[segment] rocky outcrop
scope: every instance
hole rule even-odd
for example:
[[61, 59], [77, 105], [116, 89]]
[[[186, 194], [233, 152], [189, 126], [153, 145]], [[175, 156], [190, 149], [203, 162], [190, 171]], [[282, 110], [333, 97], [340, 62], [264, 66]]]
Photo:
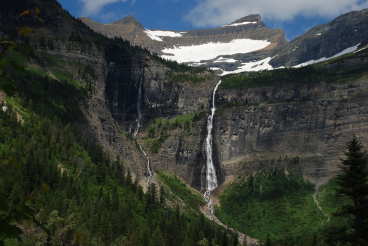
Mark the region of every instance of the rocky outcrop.
[[341, 16], [327, 24], [316, 26], [304, 34], [298, 37], [286, 45], [278, 52], [276, 57], [270, 62], [274, 67], [287, 66], [294, 66], [312, 60], [317, 60], [324, 57], [327, 58], [332, 57], [347, 48], [366, 43], [368, 40], [368, 9], [358, 11], [354, 11]]

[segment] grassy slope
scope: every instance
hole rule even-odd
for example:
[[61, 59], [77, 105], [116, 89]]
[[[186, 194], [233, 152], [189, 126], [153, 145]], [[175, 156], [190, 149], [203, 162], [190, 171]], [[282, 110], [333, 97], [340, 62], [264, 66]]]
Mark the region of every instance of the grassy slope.
[[206, 203], [205, 202], [202, 196], [198, 193], [193, 191], [182, 181], [177, 177], [171, 174], [165, 172], [161, 172], [157, 174], [160, 180], [160, 181], [164, 183], [167, 189], [169, 189], [171, 194], [170, 198], [177, 201], [177, 197], [187, 206], [193, 210], [194, 211], [198, 211], [199, 207], [204, 205]]
[[201, 113], [194, 113], [190, 114], [186, 114], [177, 116], [173, 118], [156, 118], [147, 128], [147, 135], [144, 140], [146, 145], [149, 146], [150, 153], [158, 153], [160, 150], [162, 145], [167, 139], [173, 131], [179, 130], [183, 135], [191, 135], [193, 128], [193, 124], [199, 120], [204, 115]]
[[220, 198], [221, 205], [216, 212], [218, 216], [222, 221], [239, 230], [248, 234], [253, 237], [263, 240], [269, 238], [275, 243], [291, 245], [313, 245], [314, 241], [323, 235], [324, 230], [328, 227], [330, 223], [334, 224], [336, 221], [328, 221], [324, 214], [325, 213], [329, 215], [336, 211], [336, 204], [340, 204], [336, 200], [334, 193], [335, 184], [333, 182], [323, 187], [318, 197], [324, 213], [319, 210], [313, 200], [314, 189], [312, 185], [304, 181], [302, 177], [292, 176], [287, 176], [280, 172], [258, 174], [249, 180], [234, 184], [227, 188]]

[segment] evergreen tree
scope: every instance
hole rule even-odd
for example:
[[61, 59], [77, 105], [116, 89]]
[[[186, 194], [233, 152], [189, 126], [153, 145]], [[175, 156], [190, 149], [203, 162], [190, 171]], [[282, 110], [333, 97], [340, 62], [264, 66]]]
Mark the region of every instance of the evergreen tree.
[[335, 216], [347, 219], [349, 224], [344, 228], [342, 228], [338, 231], [330, 232], [335, 235], [329, 235], [336, 239], [332, 241], [331, 245], [350, 245], [359, 246], [368, 245], [368, 172], [367, 168], [368, 161], [366, 152], [363, 150], [363, 146], [355, 136], [353, 140], [348, 143], [347, 148], [346, 157], [342, 161], [341, 170], [342, 172], [338, 175], [337, 180], [339, 186], [337, 190], [338, 197], [339, 196], [346, 199], [350, 202], [344, 206]]
[[267, 246], [271, 246], [272, 244], [269, 236], [268, 235], [266, 241], [264, 245]]
[[160, 187], [160, 203], [161, 205], [165, 205], [166, 199], [166, 195], [164, 187]]

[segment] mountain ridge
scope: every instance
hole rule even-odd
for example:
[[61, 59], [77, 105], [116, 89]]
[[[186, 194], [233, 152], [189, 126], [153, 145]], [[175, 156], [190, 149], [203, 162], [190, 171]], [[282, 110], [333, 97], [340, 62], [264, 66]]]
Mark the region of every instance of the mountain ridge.
[[[172, 37], [164, 36], [160, 37], [156, 40], [151, 40], [144, 37], [144, 30], [134, 30], [130, 33], [126, 33], [121, 28], [121, 33], [116, 29], [114, 34], [105, 30], [100, 26], [91, 26], [96, 31], [104, 34], [109, 33], [110, 37], [119, 36], [162, 56], [166, 59], [172, 59], [180, 62], [181, 60], [174, 55], [179, 51], [171, 48], [174, 46], [186, 49], [190, 52], [192, 50], [187, 47], [207, 44], [213, 42], [227, 43], [239, 39], [268, 40], [270, 45], [259, 50], [243, 52], [239, 49], [235, 54], [231, 52], [227, 54], [219, 54], [215, 59], [205, 59], [199, 61], [186, 63], [193, 66], [203, 66], [218, 72], [220, 74], [225, 74], [272, 69], [283, 67], [290, 67], [317, 62], [322, 58], [327, 59], [333, 57], [344, 50], [368, 41], [368, 28], [367, 24], [368, 20], [367, 16], [368, 10], [353, 11], [340, 16], [328, 23], [313, 27], [305, 33], [288, 42], [282, 30], [267, 28], [263, 22], [261, 16], [256, 14], [243, 17], [229, 24], [223, 26], [207, 29], [183, 31], [172, 31], [179, 34], [183, 37]], [[132, 32], [141, 37], [144, 41], [133, 40], [131, 37]], [[143, 34], [137, 34], [142, 31]], [[181, 38], [186, 41], [180, 41]], [[258, 65], [266, 63], [266, 65]]]
[[[259, 46], [258, 48], [248, 49], [247, 53], [253, 53], [249, 56], [243, 54], [244, 57], [239, 58], [235, 64], [241, 64], [242, 60], [251, 59], [254, 55], [259, 56], [263, 59], [272, 56], [274, 50], [282, 46], [286, 41], [285, 36], [283, 31], [278, 29], [270, 29], [263, 23], [260, 15], [250, 15], [239, 19], [225, 26], [207, 29], [177, 31], [163, 30], [150, 30], [138, 28], [134, 28], [132, 23], [123, 25], [105, 24], [100, 24], [92, 23], [88, 20], [82, 19], [82, 21], [96, 31], [101, 33], [109, 37], [119, 37], [129, 40], [134, 44], [145, 48], [167, 59], [180, 61], [180, 55], [175, 59], [176, 54], [180, 48], [186, 49], [191, 46], [203, 46], [204, 50], [206, 44], [220, 44], [225, 45], [227, 50], [232, 44], [230, 43], [236, 40], [245, 42], [237, 48], [252, 47], [254, 44], [248, 42], [265, 41], [270, 43], [265, 46]], [[240, 53], [235, 50], [229, 53], [223, 52], [210, 58], [204, 58], [203, 61], [194, 59], [185, 63], [195, 66], [199, 66], [204, 65], [209, 68], [216, 69], [225, 69], [235, 65], [221, 58], [232, 58], [233, 53]], [[213, 47], [212, 53], [217, 54], [217, 49], [225, 49]]]

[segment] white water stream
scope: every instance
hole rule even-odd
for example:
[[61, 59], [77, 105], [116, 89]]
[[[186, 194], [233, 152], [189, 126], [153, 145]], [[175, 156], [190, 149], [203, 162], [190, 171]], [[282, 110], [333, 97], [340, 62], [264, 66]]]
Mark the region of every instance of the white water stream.
[[[134, 134], [134, 138], [136, 139], [140, 130], [141, 126], [142, 117], [142, 113], [141, 106], [142, 102], [143, 86], [143, 81], [145, 81], [141, 78], [140, 80], [138, 92], [137, 105], [137, 113], [138, 117], [136, 121], [137, 123], [137, 125]], [[151, 180], [151, 179], [153, 176], [153, 172], [151, 168], [150, 159], [148, 155], [144, 150], [141, 144], [137, 141], [136, 142], [141, 152], [144, 156], [147, 162], [146, 165], [147, 172], [148, 184], [150, 184]]]
[[211, 198], [211, 194], [213, 190], [215, 190], [218, 186], [218, 181], [216, 171], [213, 160], [213, 123], [216, 111], [216, 103], [215, 105], [216, 97], [216, 93], [222, 81], [220, 80], [215, 87], [212, 96], [212, 102], [211, 113], [208, 118], [207, 125], [207, 134], [205, 147], [206, 153], [206, 189], [204, 195], [205, 198], [208, 204], [208, 207], [211, 213], [212, 215], [213, 213], [213, 203]]
[[328, 223], [330, 221], [330, 217], [328, 213], [325, 212], [320, 204], [319, 200], [318, 199], [319, 190], [317, 187], [317, 189], [313, 195], [313, 200], [316, 206], [327, 220]]

